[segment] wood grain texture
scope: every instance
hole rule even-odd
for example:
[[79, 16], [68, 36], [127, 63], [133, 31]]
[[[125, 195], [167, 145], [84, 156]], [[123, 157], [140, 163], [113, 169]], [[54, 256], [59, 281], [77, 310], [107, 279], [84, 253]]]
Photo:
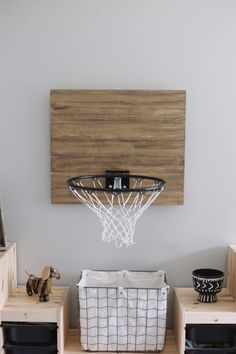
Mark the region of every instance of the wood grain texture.
[[230, 295], [236, 300], [236, 245], [229, 245], [228, 248], [227, 267], [227, 288]]
[[6, 300], [4, 305], [0, 312], [1, 316], [1, 321], [12, 322], [26, 322], [33, 323], [44, 322], [48, 323], [53, 322], [57, 324], [57, 344], [58, 354], [64, 354], [64, 349], [65, 338], [68, 332], [67, 309], [68, 295], [69, 287], [57, 286], [52, 287], [52, 292], [50, 295], [48, 302], [39, 302], [38, 296], [28, 296], [25, 290], [25, 286], [17, 286], [12, 293], [10, 297]]
[[74, 176], [104, 173], [107, 170], [128, 170], [132, 174], [139, 174], [163, 178], [167, 183], [165, 191], [157, 199], [155, 204], [183, 204], [184, 198], [184, 155], [185, 133], [185, 91], [97, 90], [51, 90], [51, 198], [53, 203], [80, 203], [67, 188], [66, 180]]
[[223, 288], [221, 292], [217, 296], [217, 302], [213, 303], [202, 303], [197, 301], [198, 293], [192, 288], [175, 288], [174, 297], [174, 305], [175, 327], [174, 333], [175, 333], [177, 341], [178, 351], [179, 354], [185, 354], [185, 346], [186, 324], [236, 324], [236, 304], [234, 298], [231, 296], [226, 288]]
[[16, 244], [14, 243], [7, 243], [6, 250], [0, 252], [0, 287], [1, 291], [0, 302], [0, 321], [1, 319], [1, 310], [9, 296], [11, 295], [14, 290], [16, 286], [17, 279], [16, 260]]

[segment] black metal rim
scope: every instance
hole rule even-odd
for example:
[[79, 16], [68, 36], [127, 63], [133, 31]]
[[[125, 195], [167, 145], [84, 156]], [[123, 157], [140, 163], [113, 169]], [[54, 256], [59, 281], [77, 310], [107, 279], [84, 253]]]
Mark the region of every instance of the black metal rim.
[[[105, 173], [107, 174], [90, 175], [82, 176], [78, 176], [71, 178], [67, 180], [68, 187], [73, 190], [84, 190], [90, 192], [98, 191], [99, 192], [107, 192], [115, 194], [123, 193], [132, 192], [142, 193], [150, 191], [162, 191], [165, 186], [166, 182], [163, 180], [159, 178], [147, 176], [138, 175], [122, 174], [113, 174]], [[148, 180], [158, 183], [157, 185], [148, 187], [138, 188], [130, 188], [124, 189], [114, 188], [116, 189], [108, 188], [102, 188], [87, 186], [81, 186], [77, 184], [77, 181], [80, 180], [92, 179], [96, 180], [96, 179], [109, 177], [111, 176], [117, 177], [124, 178], [122, 177], [129, 178], [133, 178], [139, 180], [145, 179]]]

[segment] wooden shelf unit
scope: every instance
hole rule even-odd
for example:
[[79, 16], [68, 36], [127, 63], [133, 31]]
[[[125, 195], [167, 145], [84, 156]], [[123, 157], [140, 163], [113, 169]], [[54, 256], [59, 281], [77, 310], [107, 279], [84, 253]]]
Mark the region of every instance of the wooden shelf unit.
[[201, 303], [197, 301], [197, 293], [193, 289], [189, 288], [175, 288], [175, 302], [174, 306], [175, 310], [175, 332], [177, 341], [178, 353], [183, 354], [185, 350], [185, 331], [186, 325], [191, 324], [236, 324], [236, 303], [230, 294], [228, 294], [227, 289], [223, 289], [221, 294], [218, 298], [217, 302], [209, 304], [205, 303]]
[[[16, 257], [16, 243], [8, 244], [5, 251], [0, 252], [0, 287], [1, 291], [0, 296], [0, 322], [9, 322], [46, 323], [51, 322], [57, 324], [57, 344], [58, 354], [63, 354], [65, 341], [68, 333], [68, 294], [69, 288], [57, 286], [52, 288], [52, 294], [50, 294], [48, 302], [39, 302], [39, 297], [35, 296], [29, 297], [26, 292], [25, 286], [17, 286]], [[3, 347], [4, 341], [2, 328], [0, 328], [0, 352], [4, 353]]]
[[235, 300], [236, 294], [236, 246], [230, 244], [228, 251], [227, 278], [227, 285], [217, 296], [218, 300], [214, 303], [202, 303], [197, 300], [199, 294], [192, 288], [175, 288], [174, 301], [174, 332], [176, 336], [178, 352], [179, 354], [183, 354], [185, 350], [185, 339], [186, 325], [191, 324], [236, 324], [236, 304]]
[[14, 243], [8, 243], [5, 251], [0, 251], [0, 311], [8, 298], [12, 293], [16, 287], [17, 281], [16, 260], [16, 244]]
[[29, 297], [26, 292], [25, 286], [18, 286], [6, 302], [1, 311], [1, 322], [8, 322], [49, 323], [57, 323], [57, 344], [58, 354], [63, 354], [65, 341], [68, 333], [68, 293], [69, 289], [66, 287], [52, 287], [52, 293], [50, 294], [48, 302], [39, 302], [39, 298], [36, 296]]

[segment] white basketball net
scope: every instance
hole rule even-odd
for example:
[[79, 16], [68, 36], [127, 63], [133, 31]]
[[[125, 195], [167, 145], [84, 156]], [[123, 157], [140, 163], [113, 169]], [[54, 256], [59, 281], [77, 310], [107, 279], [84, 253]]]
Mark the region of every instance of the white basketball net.
[[[158, 196], [163, 189], [148, 190], [144, 192], [138, 192], [134, 191], [128, 192], [122, 191], [118, 193], [112, 192], [102, 192], [103, 198], [101, 202], [101, 192], [70, 187], [69, 188], [78, 199], [96, 213], [100, 220], [103, 227], [102, 238], [103, 242], [108, 242], [115, 241], [116, 247], [129, 246], [135, 243], [133, 239], [134, 237], [135, 226], [138, 219], [142, 214]], [[103, 188], [101, 181], [97, 178], [93, 178], [93, 188]], [[142, 179], [137, 179], [132, 188], [142, 188]], [[82, 179], [78, 179], [76, 182], [78, 186], [85, 187]], [[154, 180], [152, 187], [157, 185]]]

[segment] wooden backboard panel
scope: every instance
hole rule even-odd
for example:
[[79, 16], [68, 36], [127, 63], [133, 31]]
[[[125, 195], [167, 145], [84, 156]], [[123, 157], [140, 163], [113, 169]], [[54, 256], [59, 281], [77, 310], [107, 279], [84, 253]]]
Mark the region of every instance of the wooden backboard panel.
[[91, 175], [103, 173], [107, 170], [116, 170], [120, 171], [127, 170], [132, 174], [137, 174], [158, 177], [167, 181], [166, 188], [155, 201], [156, 204], [183, 204], [184, 198], [184, 155], [185, 133], [185, 91], [115, 90], [51, 90], [51, 198], [53, 203], [80, 203], [68, 189], [66, 182], [68, 178], [80, 175]]

